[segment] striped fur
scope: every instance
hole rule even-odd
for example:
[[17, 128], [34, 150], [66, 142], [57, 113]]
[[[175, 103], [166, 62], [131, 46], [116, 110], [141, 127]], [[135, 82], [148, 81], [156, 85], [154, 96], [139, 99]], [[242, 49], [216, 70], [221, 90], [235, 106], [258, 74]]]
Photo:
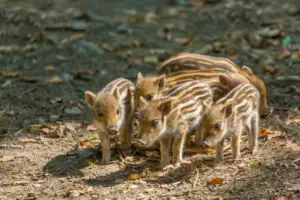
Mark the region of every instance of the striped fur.
[[206, 84], [200, 83], [197, 81], [191, 81], [181, 85], [175, 89], [171, 89], [165, 97], [148, 102], [141, 96], [141, 108], [137, 115], [139, 127], [138, 133], [140, 142], [141, 142], [146, 146], [151, 146], [155, 141], [159, 140], [161, 149], [161, 167], [164, 167], [170, 163], [169, 152], [169, 143], [172, 138], [174, 138], [173, 147], [173, 162], [178, 163], [182, 162], [182, 150], [186, 135], [192, 129], [198, 127], [202, 114], [205, 110], [210, 108], [213, 100], [213, 95], [210, 87]]
[[143, 77], [140, 72], [138, 77], [134, 97], [135, 95], [135, 108], [137, 109], [141, 106], [139, 105], [140, 99], [140, 95], [148, 101], [158, 99], [168, 94], [168, 93], [171, 88], [173, 90], [185, 83], [193, 81], [197, 81], [200, 83], [205, 83], [211, 86], [213, 90], [214, 100], [216, 100], [224, 95], [228, 91], [238, 83], [243, 81], [247, 82], [247, 80], [235, 73], [206, 72], [198, 71], [197, 70], [193, 71], [186, 70], [170, 74], [167, 77], [164, 75], [157, 77], [153, 76], [147, 77]]
[[193, 70], [197, 69], [206, 70], [211, 70], [213, 67], [213, 70], [218, 71], [223, 71], [238, 72], [237, 67], [238, 69], [237, 65], [230, 60], [229, 59], [210, 56], [196, 54], [194, 53], [180, 53], [168, 59], [160, 65], [157, 69], [157, 74], [168, 74], [179, 71], [184, 70]]
[[93, 111], [94, 122], [98, 130], [99, 136], [101, 140], [102, 152], [103, 153], [102, 160], [103, 163], [110, 161], [110, 149], [109, 144], [111, 138], [116, 136], [116, 134], [119, 134], [121, 145], [124, 148], [129, 148], [131, 141], [132, 124], [133, 112], [133, 100], [134, 84], [130, 81], [124, 78], [120, 78], [111, 82], [98, 93], [97, 95], [89, 91], [85, 92], [85, 96], [87, 104]]
[[197, 80], [208, 84], [212, 87], [214, 96], [214, 100], [216, 100], [220, 98], [227, 93], [227, 92], [241, 83], [251, 83], [244, 76], [238, 73], [219, 72], [211, 70], [202, 71], [196, 70], [182, 70], [184, 71], [180, 71], [169, 74], [166, 77], [166, 82], [165, 91], [179, 84], [194, 80]]
[[[209, 56], [201, 55], [193, 53], [180, 53], [168, 59], [160, 65], [157, 69], [157, 74], [160, 75], [165, 74], [167, 75], [172, 73], [181, 71], [186, 70], [198, 70], [203, 71], [212, 70], [213, 73], [218, 72], [223, 72], [238, 73], [245, 77], [245, 78], [259, 90], [261, 102], [260, 103], [260, 115], [265, 116], [269, 115], [271, 111], [268, 107], [267, 100], [267, 89], [265, 84], [259, 77], [254, 74], [250, 68], [245, 66], [241, 67], [241, 68], [234, 63], [230, 60], [225, 58]], [[245, 81], [241, 83], [246, 83]]]
[[244, 129], [248, 132], [249, 138], [249, 148], [252, 153], [256, 153], [257, 149], [257, 141], [259, 121], [259, 115], [258, 111], [260, 98], [258, 90], [251, 84], [240, 84], [229, 92], [228, 94], [214, 103], [209, 111], [203, 116], [200, 127], [201, 136], [200, 142], [205, 146], [212, 147], [217, 145], [217, 156], [216, 158], [217, 162], [223, 161], [223, 150], [224, 138], [229, 137], [233, 137], [232, 142], [232, 155], [234, 159], [240, 156], [240, 138]]

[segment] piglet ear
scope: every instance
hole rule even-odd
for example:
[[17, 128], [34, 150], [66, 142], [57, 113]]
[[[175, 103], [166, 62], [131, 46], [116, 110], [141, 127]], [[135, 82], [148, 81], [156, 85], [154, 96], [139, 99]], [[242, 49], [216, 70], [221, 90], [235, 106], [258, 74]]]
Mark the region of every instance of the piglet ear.
[[163, 75], [159, 76], [155, 82], [155, 83], [158, 87], [159, 91], [163, 90], [165, 88], [166, 82], [166, 78], [164, 73]]
[[227, 118], [231, 117], [233, 112], [233, 108], [232, 104], [228, 105], [224, 108], [225, 115], [225, 118]]
[[93, 108], [94, 105], [96, 100], [96, 95], [93, 93], [89, 91], [86, 91], [85, 94], [85, 100], [87, 104], [90, 108]]
[[165, 100], [160, 104], [159, 109], [162, 113], [163, 115], [167, 115], [171, 112], [172, 108], [172, 100], [170, 99], [166, 100]]
[[144, 97], [140, 96], [140, 106], [142, 107], [147, 105], [148, 103], [146, 99]]
[[121, 98], [120, 97], [120, 92], [118, 87], [117, 87], [113, 90], [112, 95], [117, 99]]
[[141, 72], [140, 71], [137, 75], [136, 85], [138, 85], [142, 82], [143, 78], [143, 76]]
[[227, 86], [231, 85], [231, 81], [229, 76], [227, 74], [223, 73], [222, 72], [219, 76], [219, 80], [222, 85]]
[[250, 70], [252, 69], [246, 66], [242, 66], [244, 67], [240, 68], [250, 76], [254, 75], [252, 70]]

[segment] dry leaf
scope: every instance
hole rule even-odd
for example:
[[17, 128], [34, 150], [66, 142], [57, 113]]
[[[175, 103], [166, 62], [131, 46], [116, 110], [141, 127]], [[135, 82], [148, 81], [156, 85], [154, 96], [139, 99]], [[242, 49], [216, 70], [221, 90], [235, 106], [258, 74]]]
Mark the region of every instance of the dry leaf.
[[26, 185], [30, 182], [28, 181], [17, 181], [12, 184], [14, 185]]
[[130, 174], [128, 178], [130, 180], [136, 180], [141, 178], [141, 175], [137, 174]]
[[87, 141], [88, 142], [89, 142], [93, 140], [100, 138], [99, 137], [97, 133], [95, 133], [93, 134], [85, 140]]
[[52, 83], [63, 83], [63, 79], [61, 77], [57, 76], [54, 76], [47, 82]]
[[274, 196], [273, 195], [272, 200], [292, 200], [292, 195], [290, 194], [286, 196]]
[[10, 72], [0, 71], [0, 75], [4, 77], [17, 77], [19, 74], [19, 72]]
[[265, 128], [261, 129], [260, 134], [259, 132], [259, 136], [267, 136], [271, 134], [275, 134], [273, 133], [275, 132], [268, 129], [263, 129]]
[[292, 149], [293, 151], [300, 152], [300, 146], [298, 146], [295, 142], [294, 144], [291, 140], [287, 140], [289, 141], [286, 141], [286, 145], [287, 147]]
[[163, 40], [167, 40], [168, 41], [172, 39], [172, 35], [170, 31], [169, 32], [169, 28], [168, 30], [167, 28], [163, 30], [158, 32], [158, 37]]
[[4, 155], [0, 160], [0, 161], [5, 162], [13, 160], [15, 157], [16, 156], [8, 156]]
[[132, 43], [133, 47], [140, 47], [141, 43], [137, 40], [133, 40]]
[[116, 48], [106, 43], [105, 42], [102, 46], [102, 48], [109, 52], [115, 52], [118, 50]]
[[51, 130], [47, 127], [44, 127], [40, 128], [40, 131], [43, 133], [48, 134], [50, 131]]
[[39, 81], [37, 80], [36, 79], [25, 76], [23, 76], [22, 75], [21, 80], [27, 83], [36, 83]]
[[157, 64], [158, 63], [158, 59], [157, 56], [153, 56], [155, 55], [151, 56], [145, 56], [144, 58], [144, 62], [149, 63]]
[[19, 138], [19, 141], [23, 143], [35, 143], [38, 141], [36, 139], [27, 137], [21, 137], [23, 138]]
[[264, 67], [264, 72], [265, 74], [276, 75], [278, 74], [279, 70], [273, 66], [268, 65]]
[[178, 43], [182, 45], [188, 45], [192, 40], [192, 38], [190, 37], [182, 37], [180, 38], [175, 38], [175, 42]]
[[84, 34], [80, 33], [76, 33], [78, 34], [72, 34], [71, 36], [71, 40], [79, 40], [84, 39]]
[[93, 161], [89, 160], [88, 161], [87, 159], [86, 164], [90, 166], [95, 165], [95, 163]]
[[286, 48], [281, 48], [278, 54], [277, 55], [277, 59], [281, 60], [287, 58], [291, 56], [291, 52]]
[[278, 137], [282, 135], [281, 132], [277, 131], [274, 131], [273, 133], [267, 136], [268, 140], [270, 140], [275, 137]]
[[87, 127], [87, 131], [96, 131], [97, 129], [94, 124], [89, 125]]
[[292, 124], [295, 125], [300, 125], [300, 119], [294, 119], [290, 120], [285, 120], [284, 122], [288, 125]]
[[224, 179], [222, 178], [217, 177], [215, 178], [214, 178], [207, 182], [207, 185], [211, 185], [212, 184], [216, 185], [217, 184], [223, 184]]
[[72, 134], [76, 134], [77, 133], [76, 128], [78, 128], [77, 124], [73, 123], [65, 123], [65, 126], [66, 130]]
[[83, 140], [80, 140], [79, 142], [80, 146], [84, 146], [85, 145]]

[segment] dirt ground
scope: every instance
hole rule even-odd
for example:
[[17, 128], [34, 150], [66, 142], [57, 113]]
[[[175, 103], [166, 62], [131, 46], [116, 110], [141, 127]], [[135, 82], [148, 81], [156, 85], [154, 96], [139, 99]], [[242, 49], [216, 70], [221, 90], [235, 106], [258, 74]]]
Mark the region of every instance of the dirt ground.
[[[212, 0], [202, 1], [198, 0], [183, 1], [155, 0], [136, 1], [132, 0], [104, 1], [88, 0], [30, 1], [12, 0], [0, 0], [0, 173], [0, 199], [131, 199], [273, 199], [300, 199], [300, 54], [300, 0], [263, 0]], [[179, 52], [192, 52], [229, 58], [239, 65], [247, 65], [267, 83], [269, 106], [274, 108], [273, 115], [266, 119], [261, 119], [258, 156], [251, 156], [247, 151], [247, 137], [243, 137], [243, 157], [233, 163], [230, 158], [230, 149], [227, 148], [226, 163], [214, 166], [214, 152], [202, 153], [185, 152], [184, 159], [190, 161], [180, 167], [163, 171], [159, 170], [159, 152], [155, 150], [133, 150], [132, 155], [125, 158], [118, 150], [114, 151], [113, 161], [105, 165], [100, 164], [101, 152], [97, 151], [98, 141], [89, 125], [91, 121], [91, 113], [84, 101], [84, 91], [89, 90], [96, 92], [116, 77], [124, 77], [134, 81], [139, 71], [145, 74], [153, 74], [161, 62]]]

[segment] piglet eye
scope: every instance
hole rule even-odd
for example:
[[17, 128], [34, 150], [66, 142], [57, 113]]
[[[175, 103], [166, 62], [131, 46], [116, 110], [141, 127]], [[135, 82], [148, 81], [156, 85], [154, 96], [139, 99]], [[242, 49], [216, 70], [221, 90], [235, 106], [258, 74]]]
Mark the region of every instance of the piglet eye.
[[98, 112], [97, 114], [99, 117], [103, 117], [103, 113], [102, 112]]
[[151, 123], [153, 127], [158, 127], [159, 123], [159, 121], [157, 120], [152, 120]]
[[120, 113], [120, 110], [118, 108], [117, 110], [117, 115], [121, 114]]
[[154, 95], [155, 94], [150, 94], [146, 96], [146, 98], [149, 102], [150, 101], [153, 99]]
[[219, 122], [215, 124], [215, 129], [217, 129], [217, 130], [221, 128], [222, 127], [222, 123], [220, 122]]

